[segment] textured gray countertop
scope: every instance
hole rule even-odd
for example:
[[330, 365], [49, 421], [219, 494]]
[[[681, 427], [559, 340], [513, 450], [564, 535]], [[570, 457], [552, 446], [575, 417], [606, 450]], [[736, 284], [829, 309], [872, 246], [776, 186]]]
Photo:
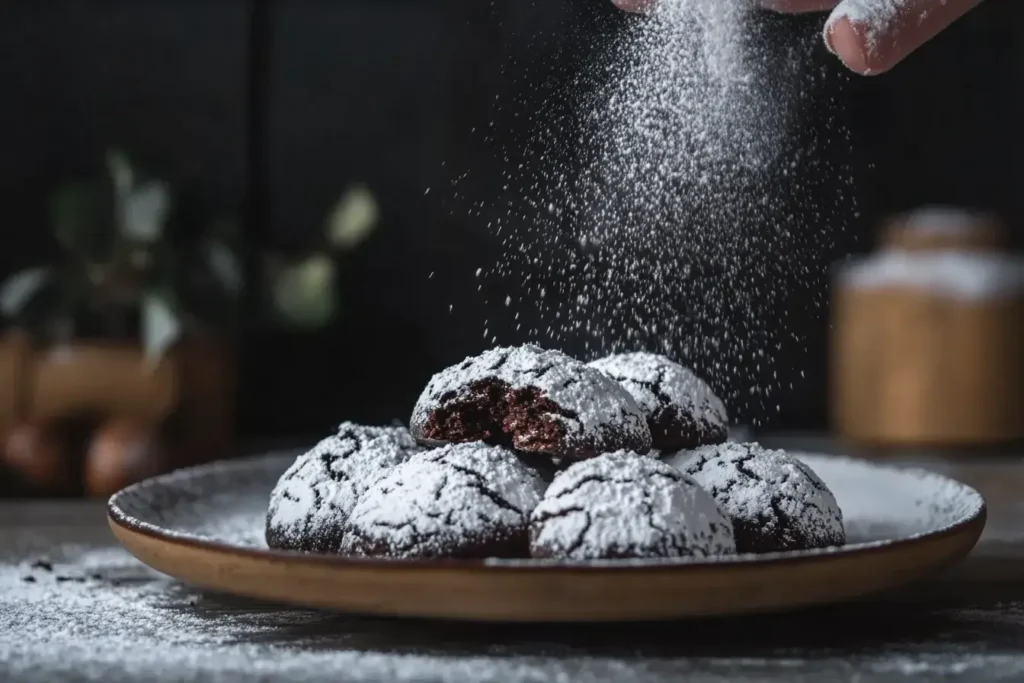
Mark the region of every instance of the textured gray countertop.
[[[929, 582], [861, 602], [784, 615], [710, 621], [619, 626], [496, 626], [362, 618], [277, 607], [195, 590], [148, 570], [118, 548], [107, 527], [102, 502], [0, 502], [0, 679], [26, 683], [58, 681], [434, 681], [483, 682], [628, 680], [633, 681], [831, 681], [1024, 680], [1024, 459], [1011, 457], [949, 461], [921, 456], [911, 459], [957, 477], [980, 489], [990, 504], [989, 526], [978, 548], [961, 566]], [[793, 443], [798, 449], [830, 450], [824, 442]]]

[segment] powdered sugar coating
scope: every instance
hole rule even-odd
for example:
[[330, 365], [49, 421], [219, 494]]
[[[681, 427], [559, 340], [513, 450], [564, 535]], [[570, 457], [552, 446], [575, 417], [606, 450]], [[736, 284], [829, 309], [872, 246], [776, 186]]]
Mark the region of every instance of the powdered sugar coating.
[[356, 502], [366, 489], [412, 455], [422, 450], [405, 427], [374, 427], [345, 422], [339, 426], [337, 434], [322, 440], [308, 452], [298, 457], [281, 478], [271, 494], [266, 526], [266, 536], [269, 547], [322, 552], [337, 552], [345, 522]]
[[[839, 3], [826, 22], [825, 27], [826, 37], [830, 34], [837, 22], [843, 19], [856, 26], [863, 32], [867, 49], [872, 53], [877, 49], [880, 38], [892, 30], [896, 22], [909, 6], [908, 0], [845, 0]], [[826, 39], [826, 44], [831, 46], [830, 41]]]
[[367, 490], [349, 516], [343, 547], [344, 554], [406, 558], [526, 556], [526, 528], [528, 517], [543, 495], [545, 484], [533, 470], [520, 462], [514, 453], [502, 448], [479, 443], [452, 445], [415, 455]]
[[738, 550], [742, 552], [767, 552], [801, 550], [841, 545], [846, 542], [842, 513], [833, 494], [824, 483], [806, 464], [782, 451], [765, 449], [756, 443], [728, 444], [704, 447], [672, 456], [666, 462], [691, 477], [711, 494], [733, 522]]
[[630, 393], [644, 412], [652, 433], [654, 447], [660, 449], [687, 448], [724, 442], [728, 435], [728, 414], [726, 408], [707, 383], [690, 370], [662, 355], [644, 352], [611, 355], [589, 364], [618, 382]]
[[534, 557], [579, 560], [642, 558], [704, 557], [735, 553], [732, 525], [715, 501], [689, 477], [660, 461], [630, 452], [621, 451], [577, 463], [558, 475], [530, 517], [531, 551]]
[[432, 378], [418, 400], [411, 419], [412, 432], [419, 438], [434, 412], [471, 398], [481, 385], [497, 381], [512, 391], [536, 389], [558, 409], [545, 411], [541, 418], [561, 427], [560, 446], [556, 449], [530, 442], [521, 434], [504, 426], [513, 445], [518, 449], [574, 458], [585, 457], [626, 447], [645, 452], [651, 447], [651, 436], [643, 413], [631, 395], [620, 385], [602, 373], [558, 351], [544, 350], [532, 344], [519, 347], [497, 347], [443, 370]]

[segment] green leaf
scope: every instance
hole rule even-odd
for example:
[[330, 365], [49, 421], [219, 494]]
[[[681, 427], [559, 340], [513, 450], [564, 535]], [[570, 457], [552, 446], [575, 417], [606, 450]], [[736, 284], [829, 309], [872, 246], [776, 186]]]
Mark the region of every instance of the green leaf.
[[145, 295], [142, 302], [142, 314], [141, 329], [142, 343], [146, 360], [150, 363], [157, 363], [171, 347], [180, 339], [182, 332], [182, 322], [168, 300], [160, 295], [151, 293]]
[[169, 186], [161, 181], [151, 181], [131, 189], [127, 194], [119, 195], [118, 207], [120, 215], [119, 220], [121, 234], [130, 241], [147, 244], [151, 244], [159, 240], [163, 233], [170, 210], [171, 199]]
[[364, 185], [357, 185], [350, 188], [344, 193], [330, 213], [327, 223], [327, 238], [330, 245], [334, 248], [342, 250], [351, 250], [364, 241], [374, 230], [379, 222], [380, 214], [379, 206], [372, 192]]
[[112, 150], [107, 153], [107, 168], [116, 194], [120, 197], [126, 197], [132, 190], [135, 183], [135, 173], [128, 157], [122, 152], [118, 150]]
[[316, 254], [297, 264], [283, 268], [275, 278], [272, 284], [272, 294], [275, 307], [281, 317], [287, 322], [301, 328], [312, 329], [323, 327], [333, 319], [337, 306], [337, 294], [335, 284], [336, 275], [334, 262], [325, 254]]
[[[4, 286], [4, 296], [12, 292], [12, 299], [16, 300], [28, 290], [32, 290], [31, 295], [27, 296], [20, 302], [12, 301], [14, 305], [8, 316], [8, 323], [38, 339], [48, 341], [53, 338], [51, 332], [56, 329], [69, 324], [67, 310], [75, 292], [61, 271], [51, 270], [42, 279], [30, 274], [26, 281], [18, 284], [12, 284], [10, 279]], [[11, 290], [7, 290], [7, 285], [11, 283]], [[22, 290], [20, 294], [16, 290]]]
[[6, 317], [17, 317], [43, 288], [53, 280], [52, 270], [47, 267], [37, 267], [21, 271], [7, 278], [0, 287], [0, 311]]
[[220, 286], [228, 293], [235, 295], [241, 291], [244, 283], [244, 278], [241, 267], [235, 253], [222, 242], [209, 240], [203, 244], [203, 251], [210, 269]]

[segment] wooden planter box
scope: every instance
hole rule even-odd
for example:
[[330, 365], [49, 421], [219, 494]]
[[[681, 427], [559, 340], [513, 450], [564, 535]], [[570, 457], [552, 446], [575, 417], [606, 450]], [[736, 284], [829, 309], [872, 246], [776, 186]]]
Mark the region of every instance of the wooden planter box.
[[147, 362], [140, 347], [128, 344], [85, 341], [62, 347], [37, 348], [20, 335], [9, 335], [0, 342], [0, 437], [23, 424], [44, 424], [50, 421], [84, 415], [127, 419], [154, 426], [171, 424], [175, 440], [175, 464], [184, 465], [217, 457], [230, 446], [234, 419], [233, 408], [235, 372], [233, 355], [227, 345], [215, 341], [196, 339], [183, 341], [157, 363]]

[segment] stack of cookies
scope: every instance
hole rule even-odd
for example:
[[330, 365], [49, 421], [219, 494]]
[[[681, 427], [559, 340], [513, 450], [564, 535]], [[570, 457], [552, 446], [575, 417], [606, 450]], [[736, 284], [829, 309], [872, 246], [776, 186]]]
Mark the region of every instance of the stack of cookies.
[[295, 461], [272, 492], [265, 539], [271, 548], [364, 557], [411, 558], [527, 558], [587, 560], [708, 557], [748, 552], [774, 552], [840, 545], [845, 542], [841, 511], [827, 486], [803, 463], [779, 451], [768, 451], [755, 444], [727, 444], [728, 410], [701, 378], [664, 356], [647, 353], [620, 354], [586, 364], [557, 351], [527, 346], [493, 349], [440, 372], [431, 379], [414, 408], [409, 427], [367, 427], [348, 422]]

